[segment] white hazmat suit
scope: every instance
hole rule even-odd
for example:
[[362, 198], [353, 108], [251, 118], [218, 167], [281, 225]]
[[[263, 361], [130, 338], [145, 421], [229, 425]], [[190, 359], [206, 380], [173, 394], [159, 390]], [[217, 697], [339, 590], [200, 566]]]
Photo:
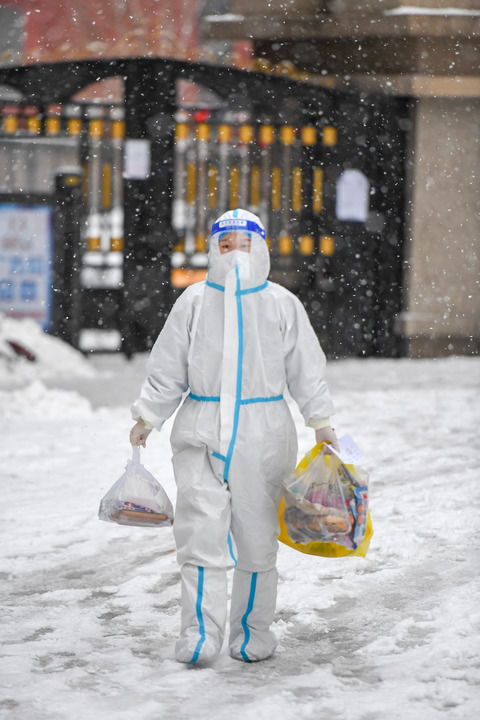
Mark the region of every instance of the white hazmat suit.
[[[333, 410], [324, 376], [326, 360], [301, 302], [283, 286], [267, 281], [270, 264], [264, 229], [259, 218], [245, 210], [233, 210], [222, 215], [212, 228], [209, 251], [207, 280], [188, 287], [175, 303], [152, 350], [147, 367], [148, 376], [131, 413], [159, 429], [188, 392], [175, 418], [171, 436], [174, 470], [178, 491], [174, 531], [182, 579], [182, 608], [181, 633], [176, 645], [176, 659], [191, 663], [211, 661], [219, 654], [224, 638], [227, 601], [226, 569], [235, 565], [231, 604], [229, 646], [232, 657], [247, 661], [261, 660], [273, 654], [276, 643], [270, 628], [275, 610], [277, 579], [276, 565], [278, 524], [276, 509], [283, 479], [294, 469], [297, 455], [296, 430], [284, 396], [288, 388], [308, 425], [321, 428]], [[234, 230], [247, 231], [251, 239], [250, 253], [234, 252], [221, 255], [218, 240], [224, 233]]]

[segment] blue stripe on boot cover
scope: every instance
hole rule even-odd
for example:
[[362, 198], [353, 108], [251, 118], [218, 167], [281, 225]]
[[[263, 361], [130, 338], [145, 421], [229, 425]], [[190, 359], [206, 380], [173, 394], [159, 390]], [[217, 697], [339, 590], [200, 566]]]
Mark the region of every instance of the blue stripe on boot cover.
[[247, 623], [248, 618], [253, 609], [256, 589], [257, 577], [258, 573], [254, 572], [251, 579], [250, 592], [246, 611], [242, 619], [241, 624], [244, 631], [244, 641], [241, 647], [240, 652], [244, 660], [250, 663], [251, 661], [246, 652], [246, 647], [250, 639], [250, 630]]
[[197, 601], [196, 602], [196, 612], [199, 628], [200, 637], [190, 662], [193, 663], [197, 662], [201, 649], [205, 641], [205, 629], [203, 616], [201, 606], [202, 605], [204, 581], [204, 568], [199, 565], [198, 570]]

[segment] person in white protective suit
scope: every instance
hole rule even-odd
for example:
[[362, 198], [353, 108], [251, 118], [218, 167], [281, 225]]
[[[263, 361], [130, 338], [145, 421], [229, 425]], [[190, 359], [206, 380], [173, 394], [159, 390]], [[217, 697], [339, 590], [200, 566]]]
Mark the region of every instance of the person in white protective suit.
[[147, 366], [148, 376], [131, 411], [137, 421], [130, 434], [131, 443], [144, 445], [151, 428], [159, 429], [188, 393], [177, 414], [171, 434], [174, 470], [178, 491], [174, 532], [182, 580], [182, 612], [180, 636], [176, 644], [176, 659], [185, 663], [211, 662], [221, 650], [226, 622], [227, 598], [226, 570], [235, 565], [231, 602], [229, 646], [231, 657], [249, 662], [265, 659], [273, 653], [277, 642], [270, 628], [276, 604], [278, 527], [277, 508], [282, 482], [296, 465], [297, 441], [295, 428], [285, 397], [287, 389], [296, 401], [307, 425], [315, 429], [317, 441], [338, 442], [329, 420], [333, 410], [325, 378], [326, 359], [300, 301], [284, 287], [267, 280], [270, 264], [263, 225], [256, 215], [240, 209], [225, 212], [213, 225], [209, 246], [207, 281], [190, 285], [176, 301], [153, 348]]

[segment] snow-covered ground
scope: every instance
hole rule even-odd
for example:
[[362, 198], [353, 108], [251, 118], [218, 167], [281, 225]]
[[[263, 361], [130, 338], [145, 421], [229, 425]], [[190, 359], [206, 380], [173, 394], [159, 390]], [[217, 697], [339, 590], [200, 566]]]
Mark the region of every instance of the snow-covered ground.
[[[274, 658], [259, 664], [240, 664], [224, 652], [212, 668], [190, 668], [174, 662], [173, 647], [180, 619], [179, 578], [171, 529], [125, 528], [96, 520], [99, 499], [122, 472], [128, 455], [129, 408], [143, 376], [145, 356], [129, 362], [116, 355], [85, 359], [47, 341], [39, 364], [0, 359], [0, 465], [2, 496], [0, 552], [1, 601], [0, 716], [13, 720], [156, 720], [171, 719], [246, 720], [453, 720], [480, 717], [479, 494], [479, 359], [466, 357], [431, 360], [348, 360], [329, 363], [329, 379], [337, 408], [336, 429], [352, 435], [366, 454], [365, 468], [370, 472], [372, 513], [375, 532], [368, 558], [323, 559], [302, 555], [282, 545], [279, 554], [280, 583], [275, 626], [280, 645]], [[154, 434], [141, 457], [175, 499], [169, 443], [170, 422], [164, 432]], [[303, 428], [295, 408], [301, 455], [313, 444], [313, 432]]]

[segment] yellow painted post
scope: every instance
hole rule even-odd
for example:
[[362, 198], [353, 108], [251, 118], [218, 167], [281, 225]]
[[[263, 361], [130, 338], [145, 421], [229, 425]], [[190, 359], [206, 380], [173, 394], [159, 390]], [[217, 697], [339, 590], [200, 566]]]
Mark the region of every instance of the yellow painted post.
[[5, 106], [2, 111], [3, 119], [2, 127], [4, 132], [9, 135], [13, 135], [18, 131], [19, 125], [19, 110], [17, 106]]
[[178, 143], [178, 141], [186, 141], [189, 135], [188, 128], [188, 124], [184, 122], [180, 122], [176, 124], [175, 135], [175, 139]]
[[72, 117], [67, 120], [67, 131], [69, 135], [73, 136], [77, 136], [81, 134], [82, 128], [82, 122], [81, 118]]
[[281, 207], [281, 167], [276, 166], [272, 168], [272, 176], [271, 199], [271, 206], [273, 211], [279, 211]]
[[240, 125], [239, 132], [239, 138], [241, 143], [245, 145], [253, 141], [254, 137], [254, 133], [252, 125]]
[[317, 141], [317, 132], [315, 126], [304, 126], [302, 129], [301, 136], [302, 144], [306, 146], [310, 146], [311, 147], [315, 145]]
[[293, 144], [294, 138], [294, 127], [287, 125], [283, 125], [280, 130], [280, 139], [283, 144], [289, 146]]
[[230, 209], [234, 209], [238, 207], [239, 189], [239, 168], [236, 166], [232, 166], [230, 169], [230, 192], [229, 203]]
[[121, 237], [112, 237], [111, 240], [111, 251], [114, 252], [122, 252], [124, 248], [124, 241], [123, 236]]
[[124, 248], [124, 225], [123, 192], [123, 155], [126, 129], [125, 125], [123, 108], [117, 107], [111, 109], [110, 117], [111, 121], [110, 129], [112, 148], [112, 165], [111, 194], [110, 229], [110, 250], [113, 252], [122, 252]]
[[30, 135], [39, 135], [41, 132], [41, 115], [37, 107], [29, 106], [24, 109], [24, 113], [27, 133]]
[[197, 126], [196, 137], [197, 135], [197, 140], [208, 142], [210, 135], [210, 128], [209, 124], [205, 123], [199, 123]]
[[272, 125], [261, 125], [259, 132], [259, 143], [261, 148], [269, 146], [273, 144], [275, 138], [274, 129]]
[[292, 208], [295, 213], [300, 213], [302, 206], [302, 169], [299, 167], [294, 167], [292, 173]]
[[48, 136], [58, 136], [61, 131], [61, 111], [62, 109], [60, 105], [49, 105], [46, 112], [45, 127], [45, 134]]
[[83, 128], [82, 110], [80, 106], [72, 104], [63, 106], [63, 114], [66, 119], [66, 134], [72, 137], [77, 137], [81, 135]]
[[88, 251], [92, 251], [96, 252], [101, 250], [101, 240], [100, 227], [99, 227], [93, 223], [90, 226], [90, 230], [89, 234], [87, 238], [87, 247]]
[[278, 239], [278, 251], [280, 255], [291, 255], [293, 251], [293, 242], [291, 236], [285, 233], [280, 235]]
[[186, 175], [186, 195], [187, 217], [186, 252], [190, 255], [195, 251], [195, 209], [197, 178], [197, 166], [195, 161], [190, 160], [187, 162]]
[[318, 167], [313, 167], [313, 192], [312, 201], [313, 213], [317, 215], [322, 211], [323, 207], [323, 172], [322, 168]]
[[89, 134], [90, 138], [97, 140], [101, 140], [103, 133], [104, 123], [103, 119], [99, 118], [94, 118], [89, 121]]
[[337, 129], [332, 126], [328, 125], [323, 127], [322, 134], [322, 139], [323, 145], [328, 146], [326, 147], [331, 147], [337, 144], [338, 137], [337, 134]]
[[215, 210], [217, 206], [217, 194], [218, 184], [217, 186], [218, 168], [214, 165], [210, 165], [208, 169], [208, 206], [211, 211]]
[[208, 186], [208, 144], [210, 137], [210, 125], [205, 122], [199, 122], [196, 127], [197, 151], [197, 167], [196, 202], [195, 206], [196, 216], [195, 253], [205, 253], [207, 248], [206, 233], [206, 221]]
[[299, 251], [301, 255], [306, 256], [312, 255], [314, 251], [314, 238], [310, 235], [302, 235], [299, 239]]
[[320, 251], [322, 255], [327, 256], [333, 256], [335, 249], [335, 245], [334, 238], [330, 235], [325, 235], [320, 237]]
[[103, 163], [102, 168], [102, 180], [101, 197], [102, 209], [109, 209], [111, 206], [111, 195], [112, 173], [112, 167], [111, 163]]
[[96, 252], [101, 250], [102, 224], [102, 220], [100, 212], [102, 199], [102, 178], [101, 145], [104, 127], [104, 112], [103, 108], [92, 106], [88, 110], [88, 114], [89, 118], [88, 123], [88, 164], [89, 168], [88, 177], [88, 208], [87, 231], [87, 250]]
[[196, 164], [190, 161], [187, 165], [187, 187], [186, 200], [188, 205], [193, 205], [195, 201], [196, 189]]
[[231, 126], [226, 124], [219, 124], [217, 132], [217, 139], [220, 144], [224, 144], [230, 142], [232, 133]]
[[111, 136], [113, 140], [124, 140], [125, 136], [125, 124], [124, 120], [120, 119], [113, 119], [111, 125]]

